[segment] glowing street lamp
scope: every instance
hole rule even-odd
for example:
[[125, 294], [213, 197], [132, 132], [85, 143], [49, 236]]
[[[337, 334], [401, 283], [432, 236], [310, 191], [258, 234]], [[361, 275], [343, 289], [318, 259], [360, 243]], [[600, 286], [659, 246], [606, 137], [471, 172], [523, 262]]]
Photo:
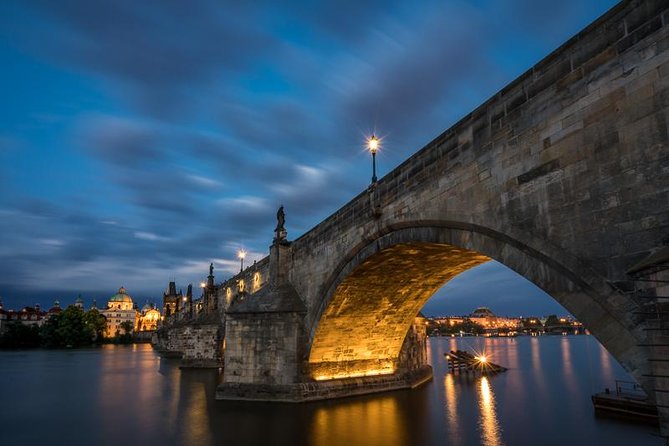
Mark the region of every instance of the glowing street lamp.
[[376, 164], [375, 162], [376, 154], [379, 148], [380, 141], [373, 133], [367, 142], [368, 148], [372, 155], [372, 166], [373, 168], [372, 183], [377, 183], [376, 168]]
[[240, 266], [240, 272], [244, 271], [243, 270], [244, 259], [246, 256], [246, 251], [242, 249], [240, 249], [237, 254], [238, 258], [239, 258], [241, 263]]

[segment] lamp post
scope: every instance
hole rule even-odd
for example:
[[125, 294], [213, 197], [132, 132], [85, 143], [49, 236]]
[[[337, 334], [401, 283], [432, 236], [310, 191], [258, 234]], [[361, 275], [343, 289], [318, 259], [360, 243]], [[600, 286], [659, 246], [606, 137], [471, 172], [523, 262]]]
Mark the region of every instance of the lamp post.
[[368, 148], [372, 155], [372, 163], [373, 173], [371, 181], [373, 184], [377, 182], [376, 169], [376, 164], [375, 160], [376, 158], [376, 154], [378, 150], [380, 141], [373, 133], [372, 136], [368, 139], [367, 144], [368, 144]]
[[246, 255], [246, 251], [242, 249], [240, 249], [237, 254], [239, 259], [240, 259], [240, 272], [244, 271], [243, 270], [244, 259]]

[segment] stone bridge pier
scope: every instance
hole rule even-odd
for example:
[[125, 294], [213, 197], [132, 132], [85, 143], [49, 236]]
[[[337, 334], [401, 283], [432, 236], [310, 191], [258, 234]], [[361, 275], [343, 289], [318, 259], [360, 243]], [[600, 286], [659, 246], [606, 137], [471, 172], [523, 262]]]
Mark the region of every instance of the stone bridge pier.
[[624, 0], [313, 229], [289, 243], [281, 214], [269, 256], [219, 287], [219, 302], [225, 302], [224, 378], [216, 393], [219, 399], [301, 401], [416, 386], [432, 375], [425, 361], [425, 332], [416, 316], [429, 297], [454, 276], [493, 258], [537, 285], [578, 318], [641, 385], [660, 410], [663, 433], [669, 432], [669, 321], [665, 287], [669, 237], [669, 6], [666, 0]]

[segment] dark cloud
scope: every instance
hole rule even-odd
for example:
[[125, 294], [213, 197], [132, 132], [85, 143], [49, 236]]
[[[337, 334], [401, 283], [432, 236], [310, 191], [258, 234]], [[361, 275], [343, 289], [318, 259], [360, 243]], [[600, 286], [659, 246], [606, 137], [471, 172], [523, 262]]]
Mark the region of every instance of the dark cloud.
[[84, 149], [109, 162], [123, 167], [138, 168], [144, 167], [145, 164], [155, 162], [162, 157], [162, 153], [157, 146], [160, 135], [153, 129], [137, 120], [108, 116], [92, 116], [82, 120], [78, 134], [75, 136]]
[[128, 0], [92, 2], [84, 0], [71, 0], [57, 3], [37, 0], [28, 3], [42, 14], [52, 25], [56, 23], [61, 29], [49, 39], [40, 41], [43, 52], [49, 57], [55, 56], [101, 74], [105, 77], [127, 81], [144, 89], [147, 95], [162, 101], [161, 96], [186, 90], [191, 82], [213, 81], [219, 73], [239, 73], [247, 70], [254, 57], [272, 49], [273, 41], [261, 28], [246, 25], [256, 21], [257, 9], [242, 2], [232, 2], [222, 6], [219, 2], [211, 1], [185, 2], [156, 0], [137, 2]]
[[[418, 7], [407, 2], [353, 1], [279, 4], [275, 2], [161, 1], [18, 0], [0, 3], [0, 62], [19, 60], [16, 66], [35, 69], [11, 81], [31, 78], [17, 104], [7, 103], [6, 110], [27, 110], [27, 116], [12, 116], [11, 122], [40, 122], [33, 127], [5, 128], [0, 119], [0, 282], [21, 295], [45, 288], [71, 293], [78, 288], [109, 296], [121, 283], [142, 296], [159, 292], [171, 276], [185, 283], [199, 281], [212, 260], [222, 276], [236, 270], [235, 250], [242, 246], [261, 258], [272, 238], [277, 206], [285, 204], [290, 238], [298, 237], [364, 189], [369, 181], [369, 157], [362, 147], [363, 138], [373, 130], [387, 137], [378, 159], [379, 174], [384, 174], [575, 32], [602, 11], [613, 0], [552, 2], [426, 1]], [[60, 172], [46, 179], [35, 172]]]

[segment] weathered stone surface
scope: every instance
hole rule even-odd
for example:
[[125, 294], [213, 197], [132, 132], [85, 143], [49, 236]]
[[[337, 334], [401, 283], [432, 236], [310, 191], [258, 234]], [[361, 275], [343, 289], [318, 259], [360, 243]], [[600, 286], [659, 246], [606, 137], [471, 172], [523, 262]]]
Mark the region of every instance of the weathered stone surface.
[[[669, 352], [651, 349], [665, 341], [649, 325], [630, 290], [636, 289], [626, 270], [669, 242], [669, 27], [666, 1], [632, 0], [621, 3], [340, 209], [291, 244], [273, 247], [269, 257], [222, 286], [228, 306], [238, 298], [248, 299], [247, 312], [228, 312], [225, 384], [251, 396], [255, 384], [294, 394], [296, 386], [324, 388], [319, 376], [398, 370], [406, 333], [422, 303], [453, 275], [492, 257], [539, 286], [576, 316], [646, 389], [653, 397], [669, 390], [654, 371], [667, 366], [649, 359], [667, 359]], [[272, 280], [290, 284], [293, 304], [298, 296], [305, 310], [278, 313], [266, 302], [277, 289]], [[349, 383], [386, 382], [367, 377]]]
[[[343, 279], [337, 288], [320, 320], [311, 345], [308, 363], [315, 379], [320, 375], [337, 377], [349, 375], [366, 367], [376, 372], [394, 372], [401, 346], [416, 315], [431, 296], [446, 282], [463, 271], [488, 260], [485, 256], [449, 245], [433, 244], [400, 243], [391, 246], [369, 257]], [[347, 364], [347, 370], [336, 372], [337, 363]], [[367, 366], [359, 361], [368, 361]]]
[[180, 324], [163, 328], [158, 330], [153, 344], [156, 349], [168, 357], [181, 357], [181, 367], [223, 367], [223, 361], [222, 349], [223, 343], [223, 337], [218, 320], [211, 323], [200, 323]]

